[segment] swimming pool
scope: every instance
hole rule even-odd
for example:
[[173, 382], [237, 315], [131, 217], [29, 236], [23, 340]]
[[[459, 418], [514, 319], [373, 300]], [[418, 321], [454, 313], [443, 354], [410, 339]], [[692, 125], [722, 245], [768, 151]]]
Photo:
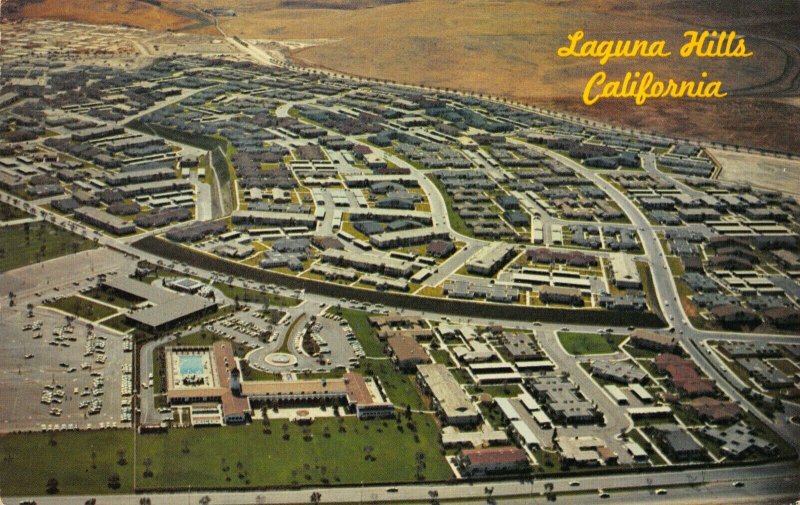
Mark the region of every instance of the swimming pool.
[[181, 375], [199, 375], [203, 374], [205, 370], [202, 355], [178, 355], [179, 363], [179, 370]]

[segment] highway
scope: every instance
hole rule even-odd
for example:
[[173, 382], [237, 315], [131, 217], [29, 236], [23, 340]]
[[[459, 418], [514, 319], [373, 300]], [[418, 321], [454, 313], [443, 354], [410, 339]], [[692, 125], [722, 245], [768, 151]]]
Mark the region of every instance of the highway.
[[[600, 503], [599, 490], [609, 493], [609, 499], [603, 499], [602, 503], [619, 504], [652, 502], [693, 504], [736, 503], [753, 504], [766, 497], [766, 503], [787, 503], [800, 498], [800, 483], [793, 477], [800, 469], [796, 463], [779, 463], [754, 467], [728, 468], [651, 473], [553, 478], [538, 476], [533, 480], [524, 480], [444, 484], [419, 484], [388, 486], [354, 486], [319, 489], [323, 503], [349, 504], [420, 501], [429, 502], [433, 491], [445, 503], [486, 503], [486, 487], [493, 488], [491, 496], [501, 503], [525, 504], [546, 502], [544, 495], [548, 484], [556, 494], [562, 493], [559, 503]], [[152, 505], [196, 504], [206, 495], [211, 505], [267, 504], [284, 505], [309, 503], [314, 488], [297, 490], [199, 492], [172, 494], [146, 494], [97, 497], [97, 505], [137, 505], [142, 497], [150, 498]], [[80, 496], [36, 497], [37, 505], [82, 505], [93, 496]], [[662, 496], [652, 493], [659, 488], [668, 489], [667, 494]], [[564, 493], [586, 493], [565, 498]], [[13, 503], [25, 496], [8, 499]], [[734, 482], [741, 482], [743, 487], [734, 487]], [[512, 497], [510, 501], [500, 500], [504, 497]], [[617, 492], [628, 488], [630, 492]]]

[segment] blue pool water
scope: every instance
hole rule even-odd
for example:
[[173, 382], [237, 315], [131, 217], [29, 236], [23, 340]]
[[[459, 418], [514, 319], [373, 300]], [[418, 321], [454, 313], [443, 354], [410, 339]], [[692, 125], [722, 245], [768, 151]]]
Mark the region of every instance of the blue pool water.
[[181, 375], [201, 375], [204, 371], [203, 360], [201, 356], [195, 355], [181, 355], [179, 358], [179, 367]]

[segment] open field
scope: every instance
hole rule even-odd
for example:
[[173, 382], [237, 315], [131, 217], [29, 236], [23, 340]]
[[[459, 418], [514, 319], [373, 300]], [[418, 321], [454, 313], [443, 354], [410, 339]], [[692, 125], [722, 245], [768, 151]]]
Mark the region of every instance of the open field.
[[123, 24], [129, 26], [153, 30], [196, 30], [202, 33], [217, 33], [208, 17], [194, 10], [188, 3], [185, 5], [167, 0], [161, 0], [159, 7], [149, 2], [133, 0], [72, 0], [65, 2], [58, 0], [42, 0], [35, 2], [19, 2], [19, 6], [12, 0], [12, 8], [19, 17], [26, 18], [58, 19], [65, 21], [74, 21], [95, 24]]
[[800, 160], [791, 160], [746, 153], [736, 153], [714, 149], [707, 149], [708, 153], [722, 166], [718, 179], [722, 180], [738, 182], [751, 184], [769, 189], [800, 195]]
[[6, 271], [23, 266], [44, 261], [53, 258], [95, 247], [91, 242], [70, 233], [45, 222], [34, 222], [2, 228], [2, 240], [0, 240], [0, 271]]
[[328, 482], [338, 484], [363, 482], [416, 481], [416, 453], [424, 454], [425, 467], [422, 473], [426, 479], [446, 479], [452, 475], [438, 448], [436, 424], [430, 415], [415, 414], [412, 419], [416, 431], [409, 429], [405, 418], [399, 426], [394, 420], [358, 422], [354, 417], [317, 419], [308, 428], [280, 420], [271, 420], [267, 428], [272, 432], [266, 435], [260, 422], [238, 427], [187, 429], [175, 429], [163, 434], [149, 434], [138, 437], [138, 454], [137, 471], [144, 475], [143, 460], [151, 458], [153, 477], [139, 478], [137, 488], [151, 488], [200, 486], [233, 487], [289, 485], [295, 484], [306, 485]]
[[[120, 486], [117, 492], [131, 492], [133, 476], [133, 444], [134, 438], [132, 430], [96, 430], [79, 432], [63, 432], [52, 435], [41, 433], [13, 434], [0, 436], [0, 487], [5, 495], [45, 495], [47, 481], [52, 477], [58, 481], [59, 494], [102, 494], [114, 492], [108, 485], [109, 475], [118, 474]], [[120, 465], [120, 451], [124, 452], [125, 465]]]
[[558, 332], [558, 337], [562, 345], [568, 353], [575, 355], [608, 354], [616, 352], [619, 348], [619, 346], [627, 337], [623, 335], [602, 335], [593, 333]]
[[[339, 484], [363, 482], [408, 481], [449, 479], [451, 473], [438, 448], [436, 423], [430, 415], [414, 414], [410, 423], [404, 417], [400, 425], [393, 420], [362, 422], [352, 417], [319, 419], [307, 428], [288, 422], [272, 420], [267, 427], [272, 432], [266, 435], [260, 422], [238, 427], [187, 429], [175, 429], [165, 433], [143, 435], [137, 438], [137, 489], [160, 489], [198, 487], [217, 487], [221, 488], [317, 484], [327, 482]], [[0, 485], [5, 493], [13, 495], [45, 494], [47, 479], [56, 478], [60, 494], [102, 494], [114, 492], [108, 485], [109, 475], [119, 474], [119, 492], [130, 492], [132, 484], [134, 436], [131, 430], [103, 430], [88, 432], [61, 432], [52, 436], [42, 433], [0, 436]], [[421, 455], [426, 466], [417, 475], [417, 454]], [[145, 462], [152, 459], [152, 476], [145, 477]]]

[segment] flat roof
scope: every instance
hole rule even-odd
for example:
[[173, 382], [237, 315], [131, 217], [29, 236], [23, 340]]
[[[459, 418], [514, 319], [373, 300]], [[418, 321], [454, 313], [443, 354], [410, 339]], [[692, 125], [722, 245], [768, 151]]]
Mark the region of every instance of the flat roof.
[[439, 364], [430, 364], [426, 365], [418, 365], [417, 369], [434, 396], [447, 417], [472, 416], [477, 416], [478, 412], [458, 383], [449, 371], [446, 366]]

